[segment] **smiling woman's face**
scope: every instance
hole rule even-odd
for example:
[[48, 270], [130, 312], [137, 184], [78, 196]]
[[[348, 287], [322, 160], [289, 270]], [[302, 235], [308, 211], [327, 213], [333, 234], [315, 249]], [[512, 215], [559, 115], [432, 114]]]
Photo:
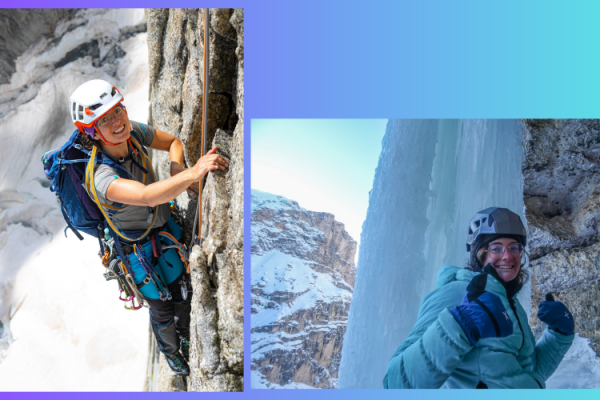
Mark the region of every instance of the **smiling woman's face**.
[[[516, 240], [508, 238], [501, 238], [493, 241], [488, 245], [488, 249], [485, 260], [483, 264], [484, 266], [490, 263], [494, 267], [500, 278], [506, 282], [508, 282], [516, 278], [520, 271], [521, 259], [521, 253], [514, 253], [509, 250], [509, 247], [514, 244], [519, 244]], [[504, 249], [504, 253], [501, 257], [492, 253], [488, 250], [493, 246], [502, 246]]]
[[131, 126], [126, 111], [125, 113], [123, 109], [122, 115], [118, 118], [114, 116], [115, 110], [113, 110], [103, 117], [109, 116], [113, 115], [112, 121], [105, 126], [101, 127], [98, 127], [101, 133], [108, 142], [116, 144], [126, 141], [130, 136]]

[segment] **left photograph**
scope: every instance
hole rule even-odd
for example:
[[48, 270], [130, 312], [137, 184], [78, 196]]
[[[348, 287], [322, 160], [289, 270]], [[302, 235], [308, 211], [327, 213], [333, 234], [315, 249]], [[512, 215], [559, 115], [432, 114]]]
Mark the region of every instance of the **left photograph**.
[[0, 391], [243, 391], [244, 294], [243, 290], [244, 74], [244, 9], [6, 9], [0, 11], [0, 134], [3, 144], [0, 150], [0, 371]]

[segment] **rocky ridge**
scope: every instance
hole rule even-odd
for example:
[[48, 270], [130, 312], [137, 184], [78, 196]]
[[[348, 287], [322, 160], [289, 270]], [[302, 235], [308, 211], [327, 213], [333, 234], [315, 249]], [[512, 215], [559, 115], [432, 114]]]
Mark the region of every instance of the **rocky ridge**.
[[266, 193], [252, 190], [252, 286], [252, 352], [253, 388], [264, 387], [304, 387], [337, 388], [337, 376], [356, 270], [354, 261], [357, 245], [344, 229], [344, 225], [336, 221], [331, 214], [308, 211], [298, 206], [297, 202]]

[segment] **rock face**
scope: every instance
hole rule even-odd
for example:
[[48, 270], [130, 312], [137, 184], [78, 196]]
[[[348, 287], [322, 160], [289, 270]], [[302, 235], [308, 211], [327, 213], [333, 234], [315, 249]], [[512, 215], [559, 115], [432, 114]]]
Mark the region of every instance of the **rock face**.
[[570, 309], [575, 319], [575, 330], [583, 337], [589, 338], [593, 348], [600, 356], [600, 267], [598, 262], [600, 258], [599, 226], [600, 212], [600, 120], [524, 120], [528, 130], [524, 137], [525, 159], [523, 167], [524, 183], [524, 197], [529, 234], [529, 242], [532, 277], [532, 315], [530, 323], [535, 334], [539, 337], [546, 325], [537, 319], [537, 306], [543, 300], [546, 293], [551, 292]]
[[344, 229], [344, 225], [336, 221], [331, 214], [308, 211], [298, 206], [297, 202], [273, 195], [253, 190], [252, 195], [252, 352], [253, 388], [266, 387], [304, 387], [300, 384], [321, 388], [336, 388], [343, 338], [345, 331], [356, 271], [354, 261], [357, 245]]
[[[194, 292], [192, 305], [190, 377], [186, 381], [170, 373], [168, 367], [160, 366], [158, 389], [164, 391], [243, 391], [243, 135], [243, 54], [243, 9], [210, 9], [210, 40], [207, 149], [218, 145], [218, 152], [230, 160], [229, 170], [207, 174], [202, 196], [202, 245], [193, 246], [190, 257], [191, 273]], [[204, 15], [204, 9], [147, 9], [150, 80], [151, 124], [180, 138], [184, 144], [186, 167], [193, 166], [200, 156], [202, 126]], [[198, 200], [184, 193], [177, 199], [185, 220], [184, 241], [190, 243]], [[169, 159], [166, 153], [158, 156], [155, 165], [161, 179], [169, 177]], [[149, 374], [157, 370], [155, 366], [149, 369]], [[148, 388], [157, 386], [149, 383]]]

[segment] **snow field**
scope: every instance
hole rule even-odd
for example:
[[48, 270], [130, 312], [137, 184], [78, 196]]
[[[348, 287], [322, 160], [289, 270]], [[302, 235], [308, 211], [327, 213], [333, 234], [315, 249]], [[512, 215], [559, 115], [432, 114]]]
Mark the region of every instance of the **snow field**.
[[[54, 35], [61, 40], [52, 42], [52, 38], [42, 38], [16, 60], [17, 71], [9, 84], [0, 86], [0, 98], [13, 100], [0, 105], [0, 134], [4, 143], [0, 150], [0, 317], [6, 328], [0, 341], [0, 391], [142, 391], [146, 371], [149, 331], [149, 317], [146, 308], [136, 312], [123, 309], [116, 281], [106, 282], [102, 275], [105, 270], [97, 254], [99, 248], [97, 239], [85, 235], [85, 240], [79, 241], [70, 229], [66, 239], [63, 232], [65, 224], [54, 194], [49, 191], [40, 160], [41, 154], [63, 144], [75, 129], [67, 112], [69, 96], [78, 86], [91, 79], [104, 79], [118, 87], [124, 95], [129, 116], [132, 120], [146, 122], [148, 117], [148, 56], [145, 33], [137, 34], [118, 43], [119, 29], [145, 23], [144, 10], [122, 9], [109, 10], [91, 9], [78, 11], [75, 19], [58, 24]], [[117, 43], [127, 53], [117, 65], [106, 64], [98, 68], [92, 66], [90, 57], [80, 58], [54, 70], [54, 65], [71, 50], [93, 39], [99, 40], [100, 59]]]

